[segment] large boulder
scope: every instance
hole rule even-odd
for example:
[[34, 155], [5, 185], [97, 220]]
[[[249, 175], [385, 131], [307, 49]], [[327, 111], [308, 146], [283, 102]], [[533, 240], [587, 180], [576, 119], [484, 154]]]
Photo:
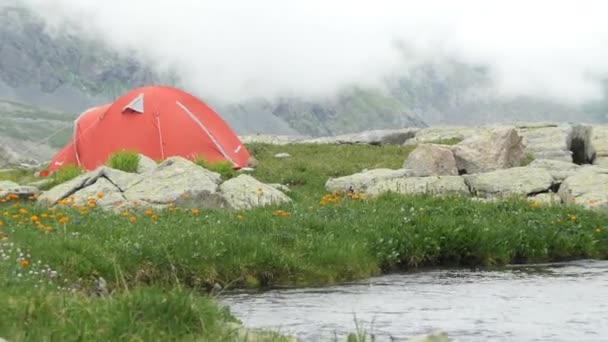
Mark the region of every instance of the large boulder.
[[221, 195], [227, 202], [230, 208], [237, 210], [241, 210], [250, 209], [256, 207], [287, 203], [291, 202], [290, 198], [278, 189], [272, 186], [262, 183], [247, 174], [242, 174], [237, 177], [233, 178], [222, 183], [219, 188]]
[[130, 201], [134, 201], [152, 205], [165, 205], [176, 202], [187, 194], [187, 196], [213, 195], [217, 192], [221, 179], [219, 174], [205, 169], [199, 166], [187, 159], [180, 157], [170, 157], [157, 166], [154, 171], [148, 173], [138, 182], [124, 191], [124, 196]]
[[451, 175], [458, 175], [458, 171], [453, 153], [448, 147], [434, 144], [421, 144], [416, 147], [408, 156], [404, 163], [403, 168], [411, 170], [413, 176], [421, 177], [428, 176]]
[[[82, 206], [87, 205], [89, 199], [94, 199], [97, 206], [108, 209], [112, 209], [118, 211], [130, 205], [118, 187], [105, 177], [98, 177], [93, 183], [88, 185], [77, 191], [72, 195], [73, 201], [71, 203]], [[101, 199], [97, 196], [101, 194]]]
[[427, 177], [406, 177], [382, 180], [373, 184], [367, 188], [365, 194], [370, 197], [374, 197], [388, 192], [402, 194], [420, 194], [443, 195], [452, 195], [471, 196], [470, 191], [461, 176], [431, 176]]
[[594, 164], [602, 166], [608, 168], [608, 125], [597, 125], [593, 127], [591, 139], [591, 143], [595, 149], [596, 155], [594, 162]]
[[547, 159], [534, 159], [528, 166], [532, 168], [541, 168], [546, 170], [550, 172], [553, 177], [555, 181], [560, 182], [569, 177], [573, 175], [581, 168], [579, 165], [569, 162], [559, 160]]
[[516, 167], [512, 168], [471, 175], [464, 175], [465, 181], [473, 195], [479, 197], [506, 197], [520, 195], [524, 196], [549, 191], [552, 187], [554, 183], [554, 179], [550, 172], [544, 169], [527, 167]]
[[396, 169], [380, 168], [361, 172], [347, 176], [336, 178], [329, 178], [325, 185], [325, 189], [329, 192], [341, 192], [348, 191], [365, 192], [368, 187], [380, 181], [408, 176], [412, 174], [410, 170], [404, 169]]
[[476, 134], [464, 140], [452, 147], [458, 170], [467, 174], [473, 174], [486, 172], [520, 166], [524, 163], [526, 156], [524, 150], [524, 145], [521, 138], [518, 134], [514, 127], [497, 127], [481, 130]]
[[526, 147], [526, 152], [530, 153], [535, 159], [551, 159], [560, 160], [568, 162], [574, 162], [578, 164], [589, 163], [593, 161], [595, 154], [591, 139], [592, 133], [592, 127], [587, 125], [560, 123], [562, 124], [553, 124], [522, 126], [518, 126], [518, 133], [523, 136]]
[[22, 186], [14, 182], [10, 181], [0, 181], [0, 199], [3, 199], [10, 195], [19, 196], [19, 198], [28, 198], [32, 196], [37, 196], [40, 192], [37, 187], [29, 186]]
[[563, 203], [568, 204], [577, 204], [582, 205], [588, 208], [608, 208], [608, 170], [594, 167], [583, 168], [574, 175], [567, 178], [563, 181], [559, 189], [558, 193]]

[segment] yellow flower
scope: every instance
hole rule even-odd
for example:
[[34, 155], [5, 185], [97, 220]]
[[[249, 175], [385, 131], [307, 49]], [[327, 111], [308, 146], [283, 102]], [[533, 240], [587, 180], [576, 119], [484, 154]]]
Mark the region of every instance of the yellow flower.
[[19, 210], [19, 212], [22, 216], [23, 215], [27, 214], [27, 210], [22, 208], [22, 209]]
[[4, 224], [2, 220], [0, 220], [0, 226], [1, 228]]
[[237, 215], [237, 218], [240, 220], [244, 220], [244, 216], [242, 214], [238, 214], [240, 215]]
[[149, 216], [153, 215], [153, 211], [149, 209], [148, 208], [145, 212], [145, 215]]
[[153, 221], [157, 221], [158, 220], [158, 216], [156, 215], [152, 215], [151, 218]]
[[569, 214], [568, 216], [571, 221], [576, 221], [577, 217], [574, 215]]
[[4, 217], [5, 215], [5, 217], [9, 216], [9, 212], [7, 211], [6, 210], [3, 214]]
[[539, 205], [538, 201], [534, 200], [536, 201], [532, 201], [530, 205], [532, 206], [530, 207], [537, 208]]
[[183, 199], [189, 199], [190, 197], [191, 196], [187, 193], [186, 193], [182, 195]]
[[131, 214], [127, 211], [124, 211], [122, 214], [123, 217], [127, 217]]
[[199, 214], [199, 210], [197, 209], [193, 209], [191, 210], [192, 214], [197, 215]]
[[21, 267], [25, 267], [24, 268], [28, 266], [29, 265], [29, 261], [25, 259], [22, 259], [20, 262]]
[[62, 217], [59, 219], [59, 223], [64, 224], [68, 223], [69, 219], [68, 217]]
[[596, 228], [595, 232], [598, 233], [598, 234], [602, 232], [602, 228], [601, 227], [597, 227], [599, 228]]
[[47, 218], [48, 216], [48, 214], [46, 213], [41, 213], [40, 217], [41, 216], [43, 218]]

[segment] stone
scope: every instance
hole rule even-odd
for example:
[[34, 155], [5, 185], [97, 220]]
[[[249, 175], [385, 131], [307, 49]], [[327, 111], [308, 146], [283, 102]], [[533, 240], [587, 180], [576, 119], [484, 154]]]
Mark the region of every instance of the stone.
[[37, 187], [29, 186], [22, 186], [14, 182], [10, 181], [0, 181], [0, 200], [10, 195], [15, 195], [22, 199], [26, 199], [32, 196], [37, 196], [40, 192]]
[[142, 154], [139, 154], [139, 161], [137, 171], [137, 173], [144, 173], [152, 171], [157, 168], [157, 163], [152, 159]]
[[576, 174], [565, 179], [560, 186], [558, 193], [563, 203], [570, 205], [575, 204], [582, 205], [588, 208], [606, 208], [608, 200], [608, 170], [588, 167], [590, 168], [584, 168]]
[[420, 177], [427, 176], [452, 175], [458, 175], [458, 171], [453, 153], [448, 147], [434, 144], [421, 144], [416, 147], [408, 156], [403, 165], [403, 169], [408, 169], [412, 171], [412, 176]]
[[545, 193], [540, 193], [534, 196], [532, 196], [528, 197], [528, 200], [533, 203], [535, 203], [539, 205], [557, 205], [561, 204], [561, 199], [558, 194], [552, 192], [549, 192]]
[[429, 176], [427, 177], [405, 177], [390, 179], [386, 179], [375, 182], [366, 189], [365, 194], [370, 197], [375, 197], [388, 192], [402, 194], [420, 194], [443, 195], [459, 195], [469, 197], [470, 191], [461, 176]]
[[221, 179], [219, 174], [205, 169], [184, 158], [175, 156], [167, 159], [158, 165], [154, 172], [147, 173], [140, 181], [133, 185], [128, 187], [124, 192], [124, 196], [130, 201], [140, 202], [147, 204], [168, 205], [166, 204], [174, 203], [185, 195], [192, 196], [211, 195], [216, 193]]
[[520, 166], [524, 163], [526, 157], [521, 135], [520, 137], [514, 127], [496, 127], [484, 130], [481, 130], [476, 134], [460, 142], [452, 147], [456, 163], [456, 166], [461, 173], [472, 174], [480, 173]]
[[594, 164], [598, 165], [602, 165], [608, 168], [608, 125], [594, 125], [591, 136], [591, 143], [596, 153]]
[[527, 166], [534, 168], [541, 168], [546, 170], [550, 172], [553, 177], [555, 181], [560, 182], [570, 176], [575, 174], [580, 168], [580, 166], [573, 163], [560, 160], [546, 159], [535, 159]]
[[524, 139], [524, 143], [527, 151], [536, 159], [552, 159], [573, 162], [578, 164], [589, 163], [594, 159], [595, 155], [591, 137], [593, 128], [587, 125], [561, 123], [559, 124], [551, 124], [532, 126], [527, 126], [518, 128], [518, 132]]
[[242, 210], [271, 205], [283, 204], [291, 202], [290, 198], [279, 190], [271, 186], [260, 182], [249, 175], [242, 174], [224, 182], [219, 186], [219, 191], [230, 207], [236, 210]]
[[519, 167], [512, 168], [471, 175], [464, 175], [465, 182], [474, 196], [481, 197], [496, 197], [525, 196], [542, 192], [546, 192], [554, 185], [554, 179], [550, 172], [541, 168]]
[[[120, 189], [106, 178], [100, 177], [95, 180], [95, 182], [77, 191], [73, 195], [73, 204], [81, 206], [86, 205], [89, 199], [94, 199], [99, 207], [106, 209], [112, 209], [119, 210], [129, 205], [128, 201], [123, 195]], [[103, 194], [102, 198], [97, 197], [98, 194]]]
[[432, 143], [439, 144], [449, 142], [457, 142], [463, 140], [468, 137], [477, 132], [478, 128], [474, 127], [458, 126], [441, 126], [435, 127], [423, 128], [417, 131], [415, 136], [404, 143], [404, 145], [415, 145], [423, 143]]
[[383, 180], [406, 177], [411, 175], [411, 170], [403, 169], [396, 169], [381, 168], [357, 173], [352, 175], [336, 178], [331, 178], [326, 182], [325, 187], [326, 191], [333, 193], [334, 192], [343, 192], [348, 191], [365, 192], [368, 186]]
[[280, 159], [290, 158], [292, 156], [288, 153], [278, 153], [274, 155], [275, 158]]
[[415, 136], [419, 129], [420, 128], [403, 128], [401, 129], [388, 129], [372, 130], [348, 134], [346, 134], [330, 137], [324, 137], [304, 140], [302, 143], [329, 144], [357, 144], [380, 145], [394, 144], [401, 145]]

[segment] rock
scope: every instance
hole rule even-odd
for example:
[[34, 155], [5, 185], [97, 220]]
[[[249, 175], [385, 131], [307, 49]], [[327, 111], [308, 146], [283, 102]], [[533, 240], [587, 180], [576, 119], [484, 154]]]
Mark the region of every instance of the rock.
[[345, 134], [332, 137], [325, 137], [305, 140], [301, 143], [333, 144], [357, 144], [380, 145], [393, 144], [402, 145], [408, 140], [414, 137], [419, 130], [419, 128], [405, 128], [401, 129], [394, 129], [372, 130], [349, 134]]
[[144, 173], [152, 171], [157, 168], [157, 163], [152, 159], [142, 154], [139, 154], [139, 161], [137, 171], [137, 173]]
[[278, 153], [273, 156], [278, 159], [282, 159], [291, 157], [292, 156], [288, 153]]
[[596, 153], [596, 157], [593, 163], [597, 165], [602, 165], [608, 168], [608, 125], [595, 125], [592, 132], [591, 137], [591, 143], [594, 148]]
[[595, 153], [593, 147], [591, 138], [592, 132], [592, 127], [587, 125], [575, 125], [564, 123], [560, 124], [548, 124], [540, 126], [522, 127], [518, 128], [518, 133], [524, 137], [524, 143], [526, 146], [526, 152], [530, 152], [535, 159], [553, 159], [580, 164], [585, 163], [589, 163], [594, 159]]
[[[73, 204], [82, 206], [87, 204], [88, 200], [92, 198], [95, 200], [97, 205], [103, 208], [119, 210], [128, 206], [129, 204], [127, 200], [123, 195], [120, 189], [109, 180], [103, 177], [98, 177], [95, 182], [77, 191], [72, 195], [74, 198]], [[102, 198], [97, 197], [98, 194], [103, 194]]]
[[55, 204], [61, 200], [69, 197], [82, 189], [90, 186], [96, 183], [99, 178], [104, 178], [112, 184], [119, 191], [123, 192], [129, 188], [141, 182], [144, 178], [137, 174], [129, 173], [104, 166], [100, 166], [99, 168], [81, 175], [73, 179], [56, 186], [43, 193], [38, 199], [39, 202], [44, 202], [51, 205]]
[[6, 198], [9, 195], [16, 195], [22, 199], [26, 199], [32, 196], [37, 196], [40, 192], [37, 187], [29, 186], [22, 186], [14, 182], [10, 181], [0, 181], [0, 199]]
[[557, 205], [561, 204], [561, 199], [558, 194], [551, 192], [547, 192], [549, 193], [540, 193], [534, 196], [532, 196], [528, 197], [528, 200], [533, 203], [535, 203], [539, 205]]
[[260, 182], [249, 175], [243, 174], [222, 183], [219, 188], [221, 195], [225, 198], [231, 208], [237, 210], [241, 210], [270, 205], [289, 203], [291, 199], [279, 190], [273, 187]]
[[[254, 156], [250, 156], [248, 163], [246, 168], [252, 168], [252, 169], [258, 166], [259, 162], [258, 161]], [[243, 169], [245, 169], [244, 167]]]
[[407, 140], [403, 145], [414, 145], [422, 143], [436, 143], [457, 142], [463, 140], [476, 132], [477, 128], [473, 127], [459, 126], [446, 126], [442, 127], [435, 127], [425, 128], [418, 130], [413, 138]]
[[395, 169], [380, 168], [354, 174], [352, 175], [336, 178], [331, 178], [326, 182], [325, 187], [326, 191], [331, 192], [342, 192], [351, 190], [359, 192], [365, 192], [368, 186], [383, 180], [405, 177], [411, 175], [411, 170], [403, 169]]
[[403, 169], [410, 169], [413, 176], [421, 177], [426, 176], [453, 175], [458, 175], [458, 172], [454, 156], [451, 150], [444, 146], [433, 144], [421, 144], [416, 147], [408, 156], [403, 165]]
[[221, 179], [219, 174], [205, 169], [184, 158], [175, 156], [167, 159], [157, 166], [155, 170], [149, 173], [138, 182], [124, 191], [124, 196], [130, 201], [142, 202], [146, 204], [167, 205], [175, 202], [184, 197], [184, 195], [202, 197], [208, 196], [216, 193]]
[[381, 180], [369, 186], [365, 192], [367, 196], [374, 197], [389, 192], [404, 194], [421, 194], [444, 195], [453, 195], [470, 196], [470, 191], [461, 176], [430, 176], [428, 177], [406, 177]]
[[449, 341], [447, 333], [442, 331], [436, 331], [431, 333], [415, 337], [412, 338], [407, 340], [407, 342], [447, 342]]
[[517, 195], [522, 195], [524, 196], [547, 191], [553, 186], [554, 179], [550, 172], [544, 169], [527, 167], [516, 167], [512, 168], [471, 175], [464, 175], [465, 181], [473, 195], [479, 197], [505, 197]]
[[535, 159], [527, 166], [534, 168], [541, 168], [546, 170], [550, 172], [553, 177], [555, 181], [560, 182], [570, 176], [575, 174], [580, 168], [580, 166], [576, 164], [569, 162], [559, 160], [545, 159]]
[[571, 205], [576, 204], [582, 205], [588, 208], [606, 208], [608, 205], [608, 170], [604, 172], [597, 168], [582, 168], [582, 170], [564, 180], [559, 189], [558, 193], [563, 203]]
[[524, 146], [520, 137], [514, 127], [497, 127], [485, 130], [481, 130], [476, 134], [468, 138], [453, 146], [452, 150], [455, 158], [458, 170], [467, 174], [473, 174], [486, 172], [514, 167], [521, 166], [525, 160]]

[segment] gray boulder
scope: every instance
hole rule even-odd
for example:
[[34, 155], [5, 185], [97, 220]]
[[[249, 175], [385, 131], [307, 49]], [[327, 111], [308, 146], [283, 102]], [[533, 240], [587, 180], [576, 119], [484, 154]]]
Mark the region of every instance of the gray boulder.
[[410, 169], [413, 176], [421, 177], [428, 176], [451, 175], [458, 175], [458, 171], [453, 153], [448, 147], [434, 144], [421, 144], [416, 147], [408, 156], [403, 166], [404, 169]]
[[461, 170], [468, 174], [473, 174], [486, 172], [520, 166], [523, 164], [526, 158], [522, 141], [522, 137], [520, 137], [514, 127], [495, 127], [481, 130], [476, 134], [466, 139], [452, 147], [458, 170]]
[[594, 164], [606, 167], [608, 168], [608, 125], [593, 125], [593, 130], [591, 138], [591, 143], [595, 149], [596, 155], [594, 162]]
[[[77, 191], [72, 195], [74, 199], [72, 203], [80, 206], [87, 205], [89, 199], [94, 199], [97, 206], [118, 211], [129, 206], [128, 202], [118, 187], [105, 177], [98, 177], [93, 183]], [[97, 197], [98, 194], [103, 194], [102, 198]]]
[[14, 182], [10, 181], [0, 181], [0, 199], [6, 198], [9, 195], [14, 195], [18, 196], [23, 199], [29, 198], [31, 196], [39, 195], [40, 191], [37, 187], [29, 186], [22, 186]]
[[574, 204], [581, 205], [588, 208], [608, 208], [608, 170], [597, 168], [583, 168], [574, 175], [567, 178], [563, 181], [559, 189], [558, 193], [563, 203], [568, 204]]
[[137, 173], [144, 173], [152, 171], [157, 167], [157, 163], [152, 159], [140, 153], [139, 157], [139, 161], [137, 171]]
[[219, 187], [220, 194], [227, 202], [230, 208], [237, 210], [242, 210], [271, 205], [288, 203], [292, 200], [282, 192], [273, 186], [262, 183], [247, 174], [242, 174], [237, 177], [228, 180], [222, 183]]
[[140, 181], [124, 190], [124, 196], [130, 201], [134, 201], [154, 205], [165, 205], [176, 202], [186, 194], [189, 196], [211, 195], [217, 192], [221, 179], [219, 174], [205, 169], [182, 157], [170, 157], [157, 166], [155, 170], [146, 174]]
[[396, 169], [380, 168], [354, 174], [352, 175], [336, 178], [331, 178], [326, 182], [325, 187], [326, 191], [331, 192], [342, 192], [350, 190], [360, 192], [365, 192], [368, 187], [378, 182], [385, 180], [409, 176], [412, 174], [411, 170], [403, 169]]
[[524, 137], [524, 142], [526, 146], [526, 151], [532, 154], [535, 159], [551, 159], [560, 160], [568, 162], [585, 163], [593, 160], [595, 153], [592, 143], [592, 127], [587, 125], [575, 125], [564, 123], [560, 124], [549, 124], [533, 126], [519, 126], [518, 133]]
[[465, 181], [473, 195], [479, 197], [495, 197], [524, 196], [542, 192], [547, 192], [552, 186], [554, 182], [554, 178], [549, 171], [539, 168], [521, 167], [512, 168], [471, 175], [464, 175]]
[[452, 195], [471, 196], [470, 191], [461, 176], [431, 176], [427, 177], [406, 177], [381, 180], [370, 185], [365, 192], [366, 196], [373, 197], [390, 192], [401, 194], [420, 194], [443, 195]]
[[555, 181], [560, 182], [568, 177], [573, 175], [580, 169], [579, 165], [573, 163], [560, 160], [546, 159], [535, 159], [527, 166], [534, 168], [541, 168], [546, 170], [550, 172], [553, 177]]

